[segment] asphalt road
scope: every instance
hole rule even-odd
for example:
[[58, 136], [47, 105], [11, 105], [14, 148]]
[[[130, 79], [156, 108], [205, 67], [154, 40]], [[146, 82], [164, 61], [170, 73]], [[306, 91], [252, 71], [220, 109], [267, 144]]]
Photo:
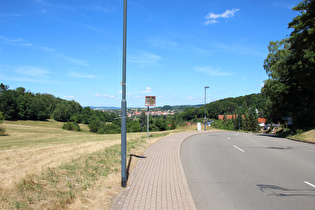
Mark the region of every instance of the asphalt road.
[[315, 209], [315, 145], [297, 142], [286, 139], [248, 133], [228, 132], [218, 132], [193, 136], [184, 141], [181, 147], [181, 158], [188, 183], [190, 189], [196, 205], [199, 210], [208, 209], [251, 209], [249, 210], [258, 209]]

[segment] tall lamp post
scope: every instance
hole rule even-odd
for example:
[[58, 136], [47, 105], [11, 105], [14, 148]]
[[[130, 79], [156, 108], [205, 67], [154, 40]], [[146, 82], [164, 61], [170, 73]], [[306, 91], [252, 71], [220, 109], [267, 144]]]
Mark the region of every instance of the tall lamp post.
[[239, 106], [239, 132], [240, 130], [240, 108], [242, 108], [242, 106]]
[[205, 102], [204, 115], [205, 113], [204, 118], [204, 131], [206, 131], [206, 123], [207, 125], [206, 118], [206, 89], [210, 87], [209, 86], [205, 86]]
[[122, 76], [122, 81], [121, 83], [122, 87], [122, 91], [121, 112], [121, 186], [126, 188], [127, 182], [126, 159], [126, 109], [127, 105], [126, 96], [126, 45], [127, 25], [127, 0], [124, 0], [123, 17], [123, 55]]

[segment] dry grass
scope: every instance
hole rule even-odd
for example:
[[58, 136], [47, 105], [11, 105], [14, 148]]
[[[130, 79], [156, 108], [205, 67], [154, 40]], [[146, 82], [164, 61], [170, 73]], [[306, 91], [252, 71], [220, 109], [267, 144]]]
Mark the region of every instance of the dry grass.
[[[121, 190], [120, 183], [120, 135], [99, 135], [90, 133], [85, 125], [80, 125], [84, 132], [76, 132], [66, 131], [61, 129], [62, 123], [54, 121], [41, 122], [37, 121], [17, 121], [11, 122], [5, 121], [4, 125], [6, 129], [7, 136], [0, 136], [0, 209], [20, 208], [25, 209], [31, 208], [38, 209], [92, 209], [99, 208], [108, 209], [115, 196], [119, 194]], [[172, 132], [158, 132], [150, 134], [157, 137], [151, 137], [148, 141], [146, 138], [146, 133], [131, 133], [127, 135], [127, 139], [128, 153], [142, 154], [147, 147], [159, 139], [163, 136], [170, 134]], [[136, 163], [136, 159], [132, 160], [133, 167]]]
[[311, 130], [306, 132], [304, 132], [300, 134], [294, 135], [296, 136], [291, 136], [290, 138], [301, 141], [310, 142], [314, 142], [315, 144], [315, 129]]

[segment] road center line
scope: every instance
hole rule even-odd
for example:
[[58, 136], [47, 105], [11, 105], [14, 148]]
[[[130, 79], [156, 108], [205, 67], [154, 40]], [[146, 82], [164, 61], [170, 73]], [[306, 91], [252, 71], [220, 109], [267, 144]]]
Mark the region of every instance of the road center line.
[[315, 188], [315, 185], [309, 182], [305, 181], [303, 181], [304, 183]]
[[242, 152], [246, 152], [245, 151], [238, 147], [234, 145], [234, 147]]

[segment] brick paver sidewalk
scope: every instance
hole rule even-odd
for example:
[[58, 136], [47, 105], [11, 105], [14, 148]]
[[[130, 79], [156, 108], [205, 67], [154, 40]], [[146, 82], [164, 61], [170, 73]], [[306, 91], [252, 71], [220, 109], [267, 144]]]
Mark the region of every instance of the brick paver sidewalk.
[[196, 207], [190, 192], [182, 166], [179, 152], [181, 143], [187, 138], [193, 135], [204, 133], [202, 132], [187, 132], [185, 133], [181, 133], [169, 136], [162, 139], [148, 148], [144, 154], [147, 158], [139, 160], [137, 166], [131, 174], [128, 182], [129, 186], [116, 198], [111, 208], [113, 210], [124, 209], [169, 209], [173, 210], [178, 209], [196, 209]]

